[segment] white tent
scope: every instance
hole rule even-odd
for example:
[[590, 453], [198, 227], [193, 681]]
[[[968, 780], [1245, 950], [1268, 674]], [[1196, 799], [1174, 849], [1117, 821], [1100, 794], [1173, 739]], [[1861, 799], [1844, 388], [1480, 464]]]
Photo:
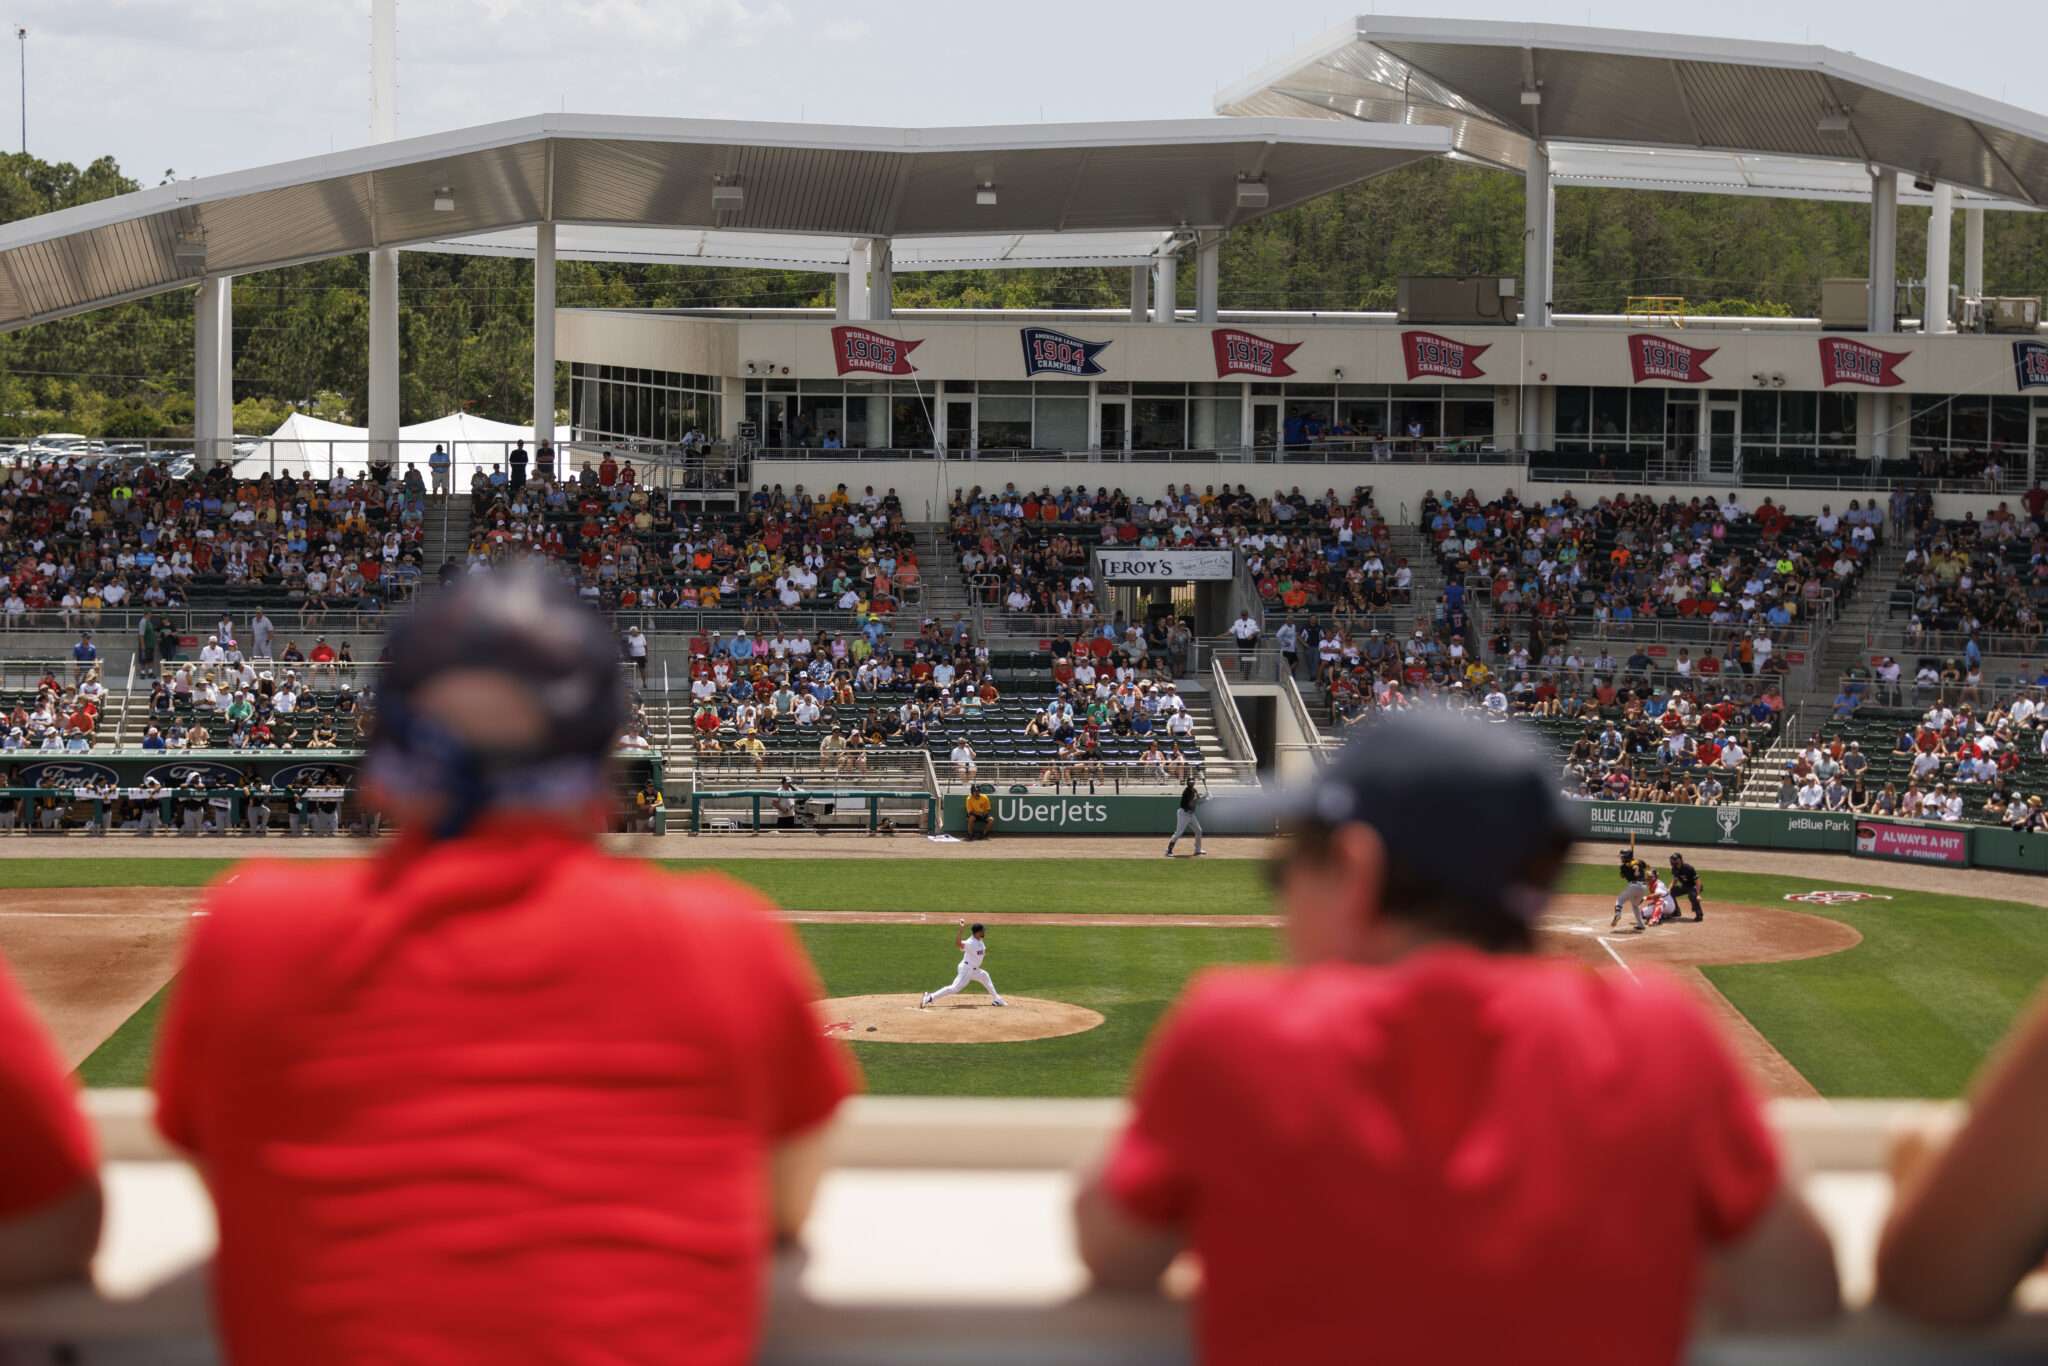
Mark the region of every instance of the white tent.
[[[369, 434], [365, 429], [294, 413], [255, 451], [236, 460], [233, 473], [238, 478], [256, 479], [266, 472], [305, 474], [327, 477], [338, 468], [351, 474], [367, 466]], [[430, 453], [438, 445], [446, 446], [453, 460], [454, 487], [462, 490], [476, 468], [502, 464], [515, 441], [534, 449], [533, 428], [483, 418], [467, 413], [457, 413], [400, 428], [399, 466], [418, 465], [425, 476]], [[571, 427], [558, 425], [553, 436], [558, 448], [571, 439]]]

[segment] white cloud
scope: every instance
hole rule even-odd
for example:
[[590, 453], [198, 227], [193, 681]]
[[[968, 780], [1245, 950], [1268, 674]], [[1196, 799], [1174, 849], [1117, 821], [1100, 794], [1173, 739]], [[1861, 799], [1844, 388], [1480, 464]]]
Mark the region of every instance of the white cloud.
[[862, 19], [839, 19], [827, 23], [819, 31], [819, 37], [828, 42], [848, 43], [860, 41], [868, 36], [870, 26]]

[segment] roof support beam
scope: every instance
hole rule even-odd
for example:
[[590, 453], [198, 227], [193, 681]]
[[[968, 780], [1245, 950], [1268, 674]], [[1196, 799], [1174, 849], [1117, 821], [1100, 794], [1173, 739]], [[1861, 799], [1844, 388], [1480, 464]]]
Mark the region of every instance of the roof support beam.
[[1522, 321], [1524, 327], [1548, 327], [1550, 323], [1550, 277], [1554, 248], [1554, 219], [1549, 153], [1545, 144], [1533, 143], [1530, 148], [1528, 168], [1525, 173], [1525, 245]]
[[1198, 323], [1211, 324], [1217, 323], [1220, 288], [1220, 234], [1208, 233], [1201, 236], [1196, 247], [1196, 319]]
[[1984, 257], [1984, 209], [1972, 206], [1964, 210], [1965, 230], [1963, 289], [1965, 297], [1982, 298], [1984, 291], [1983, 273]]
[[543, 222], [535, 227], [535, 252], [533, 268], [533, 374], [532, 417], [536, 444], [552, 441], [555, 429], [556, 363], [556, 225], [552, 222]]
[[1973, 120], [1968, 122], [1969, 128], [1990, 157], [1996, 162], [2022, 199], [2030, 205], [2039, 206], [2040, 202], [2028, 189], [2025, 183], [2016, 173], [2010, 163], [1987, 138], [1979, 125]]
[[1154, 278], [1152, 320], [1155, 324], [1168, 325], [1175, 323], [1177, 304], [1177, 258], [1171, 249], [1163, 252], [1153, 266]]
[[396, 462], [399, 437], [399, 304], [398, 251], [386, 247], [369, 253], [368, 408], [369, 458], [375, 462]]
[[231, 282], [227, 276], [209, 275], [202, 278], [195, 296], [194, 411], [194, 456], [202, 471], [232, 460], [232, 405], [223, 403], [224, 395], [231, 395]]
[[1933, 193], [1933, 205], [1927, 234], [1922, 319], [1922, 334], [1935, 335], [1951, 331], [1948, 303], [1953, 219], [1953, 189], [1947, 183], [1938, 183]]

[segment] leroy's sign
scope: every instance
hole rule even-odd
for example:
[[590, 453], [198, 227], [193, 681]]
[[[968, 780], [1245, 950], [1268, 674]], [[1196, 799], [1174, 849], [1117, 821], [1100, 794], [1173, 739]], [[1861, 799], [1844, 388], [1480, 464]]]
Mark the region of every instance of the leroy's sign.
[[1476, 365], [1477, 358], [1490, 348], [1490, 344], [1472, 345], [1428, 332], [1406, 331], [1401, 334], [1403, 357], [1408, 379], [1413, 380], [1426, 375], [1457, 379], [1475, 379], [1487, 374]]

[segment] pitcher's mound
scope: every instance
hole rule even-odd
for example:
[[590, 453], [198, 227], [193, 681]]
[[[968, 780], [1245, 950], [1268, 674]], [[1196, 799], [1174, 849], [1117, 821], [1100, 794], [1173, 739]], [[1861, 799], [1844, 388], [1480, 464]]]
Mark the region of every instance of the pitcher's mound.
[[925, 1009], [919, 1009], [920, 992], [835, 998], [815, 1003], [826, 1034], [859, 1043], [978, 1043], [1027, 1041], [1081, 1033], [1102, 1025], [1104, 1017], [1091, 1009], [1057, 1001], [1012, 995], [1006, 997], [1007, 1007], [996, 1007], [986, 995], [948, 997]]

